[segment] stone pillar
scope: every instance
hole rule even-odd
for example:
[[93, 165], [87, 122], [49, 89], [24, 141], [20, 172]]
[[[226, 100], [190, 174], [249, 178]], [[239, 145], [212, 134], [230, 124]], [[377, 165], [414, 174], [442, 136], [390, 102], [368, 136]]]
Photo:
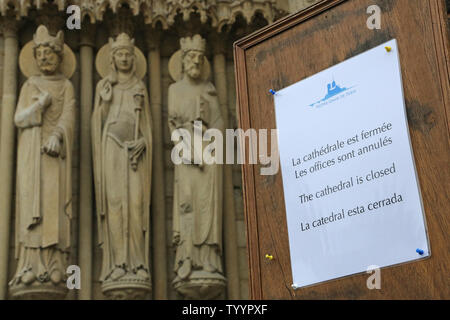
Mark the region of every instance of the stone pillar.
[[[4, 42], [3, 29], [2, 31], [0, 27], [0, 97], [2, 97], [3, 91], [3, 78], [4, 60]], [[1, 109], [2, 111], [1, 104], [1, 100], [0, 103], [0, 133], [1, 131]]]
[[[224, 226], [224, 235], [225, 261], [226, 277], [228, 282], [227, 289], [227, 298], [235, 300], [240, 298], [238, 254], [237, 245], [237, 238], [235, 212], [232, 177], [232, 165], [224, 164], [224, 206], [223, 210]], [[214, 55], [213, 60], [214, 79], [223, 119], [224, 119], [225, 128], [229, 128], [228, 99], [226, 69], [225, 42], [223, 38], [225, 35], [220, 36], [216, 34], [212, 38], [212, 43]]]
[[0, 141], [0, 241], [0, 300], [6, 299], [7, 295], [8, 271], [10, 235], [11, 225], [10, 226], [12, 206], [14, 166], [14, 147], [15, 135], [14, 114], [16, 106], [17, 94], [17, 78], [18, 54], [17, 23], [14, 18], [4, 18], [3, 23], [4, 47], [3, 93], [2, 102], [2, 109]]
[[165, 206], [165, 188], [164, 165], [164, 147], [162, 109], [161, 65], [160, 48], [160, 34], [156, 32], [149, 32], [147, 37], [148, 53], [148, 61], [149, 71], [148, 75], [149, 79], [149, 96], [152, 119], [153, 133], [152, 191], [151, 200], [152, 234], [153, 254], [152, 258], [153, 270], [153, 285], [154, 299], [160, 300], [167, 299], [167, 257], [166, 230], [165, 221], [166, 217]]
[[80, 156], [79, 211], [79, 264], [81, 271], [81, 287], [78, 298], [81, 300], [90, 300], [92, 297], [92, 280], [93, 240], [93, 194], [92, 187], [93, 179], [92, 174], [91, 133], [91, 117], [93, 105], [93, 93], [94, 87], [93, 80], [94, 54], [95, 26], [87, 24], [82, 27], [81, 33], [80, 46], [81, 91], [80, 98]]

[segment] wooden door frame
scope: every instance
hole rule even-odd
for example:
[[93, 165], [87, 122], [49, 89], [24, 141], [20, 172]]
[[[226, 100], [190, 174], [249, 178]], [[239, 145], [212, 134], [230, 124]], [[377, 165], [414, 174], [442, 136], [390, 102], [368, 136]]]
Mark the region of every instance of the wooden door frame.
[[[235, 42], [234, 47], [235, 68], [237, 99], [237, 113], [239, 120], [239, 127], [245, 131], [252, 127], [249, 104], [249, 97], [247, 80], [246, 51], [264, 41], [315, 17], [321, 13], [349, 0], [323, 0], [300, 12], [290, 15]], [[246, 223], [249, 272], [249, 286], [250, 298], [258, 300], [264, 298], [261, 275], [261, 264], [262, 258], [260, 254], [256, 200], [255, 170], [254, 165], [242, 164], [242, 177], [245, 219]], [[428, 0], [431, 8], [431, 15], [433, 22], [433, 30], [440, 81], [449, 83], [450, 76], [449, 40], [447, 30], [447, 16], [445, 0]], [[449, 119], [450, 109], [450, 87], [443, 85], [442, 89], [444, 99], [448, 140], [450, 145], [450, 123]], [[245, 147], [243, 142], [240, 147]]]

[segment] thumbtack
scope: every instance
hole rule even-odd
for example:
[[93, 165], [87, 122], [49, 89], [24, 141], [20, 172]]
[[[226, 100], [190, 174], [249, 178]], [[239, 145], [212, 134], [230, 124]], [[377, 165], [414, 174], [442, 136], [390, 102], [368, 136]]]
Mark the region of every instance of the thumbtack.
[[420, 249], [416, 249], [416, 251], [419, 255], [423, 255], [424, 253], [424, 251]]
[[301, 287], [295, 284], [292, 284], [291, 286], [293, 290], [296, 290], [300, 288]]
[[269, 260], [273, 260], [274, 259], [272, 255], [267, 254], [266, 253], [265, 258]]
[[270, 89], [269, 92], [273, 95], [277, 94], [276, 93], [273, 89]]
[[392, 50], [393, 49], [389, 46], [386, 46], [385, 48], [387, 52], [391, 52]]

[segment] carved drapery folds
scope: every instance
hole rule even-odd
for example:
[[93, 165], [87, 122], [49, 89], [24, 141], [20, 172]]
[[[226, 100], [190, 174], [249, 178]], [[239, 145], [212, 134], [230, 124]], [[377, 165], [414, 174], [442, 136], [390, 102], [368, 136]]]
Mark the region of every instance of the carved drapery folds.
[[16, 257], [18, 261], [16, 272], [9, 285], [12, 296], [18, 298], [63, 298], [67, 291], [65, 280], [66, 269], [68, 264], [71, 244], [72, 192], [72, 177], [71, 172], [73, 136], [75, 121], [75, 103], [74, 88], [69, 80], [75, 69], [75, 57], [64, 43], [64, 35], [60, 30], [55, 38], [50, 36], [46, 27], [41, 25], [33, 37], [33, 41], [24, 46], [19, 59], [22, 72], [28, 79], [22, 87], [13, 123], [19, 128], [17, 154], [16, 203]]
[[[173, 243], [176, 249], [174, 268], [176, 276], [173, 282], [173, 286], [185, 299], [213, 299], [219, 297], [226, 285], [222, 263], [223, 167], [219, 164], [193, 164], [192, 160], [197, 158], [197, 154], [205, 152], [203, 147], [199, 150], [195, 147], [187, 159], [182, 159], [188, 161], [175, 166], [174, 181], [173, 228]], [[181, 49], [173, 55], [169, 64], [169, 73], [176, 82], [169, 87], [168, 108], [168, 116], [170, 132], [189, 132], [189, 137], [193, 137], [198, 134], [195, 127], [196, 121], [200, 121], [202, 126], [201, 132], [211, 129], [224, 131], [224, 122], [220, 109], [216, 89], [212, 83], [208, 81], [210, 70], [209, 64], [205, 56], [206, 42], [200, 35], [180, 39]]]
[[[237, 16], [241, 16], [245, 19], [247, 23], [250, 23], [256, 14], [260, 14], [270, 23], [283, 13], [277, 8], [275, 0], [255, 0], [251, 1], [247, 0], [54, 0], [52, 3], [56, 4], [58, 10], [64, 12], [69, 5], [80, 5], [82, 20], [87, 17], [92, 24], [99, 21], [103, 21], [108, 8], [116, 15], [122, 6], [127, 5], [134, 16], [143, 15], [145, 24], [155, 26], [158, 22], [162, 24], [163, 29], [167, 29], [174, 25], [176, 16], [181, 14], [184, 21], [189, 21], [191, 13], [196, 13], [200, 15], [200, 19], [202, 23], [211, 22], [211, 26], [220, 31], [225, 25], [232, 25], [235, 21]], [[17, 19], [28, 16], [29, 10], [35, 7], [39, 12], [50, 0], [0, 0], [0, 12], [2, 16], [6, 15], [8, 10], [11, 10]]]
[[[108, 297], [114, 299], [144, 299], [151, 291], [151, 281], [149, 260], [151, 172], [152, 166], [152, 142], [150, 109], [147, 91], [142, 79], [146, 71], [146, 59], [127, 34], [121, 33], [115, 40], [111, 39], [98, 54], [96, 64], [97, 70], [102, 77], [97, 86], [91, 128], [94, 165], [94, 175], [99, 233], [99, 243], [102, 247], [103, 259], [100, 278], [103, 293]], [[104, 64], [106, 55], [111, 57]]]

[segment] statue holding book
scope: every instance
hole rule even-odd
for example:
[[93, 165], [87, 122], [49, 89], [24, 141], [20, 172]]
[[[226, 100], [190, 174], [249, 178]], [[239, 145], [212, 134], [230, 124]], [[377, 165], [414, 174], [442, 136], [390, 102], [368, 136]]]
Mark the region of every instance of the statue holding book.
[[[184, 297], [190, 299], [210, 299], [217, 298], [223, 291], [226, 281], [223, 275], [222, 260], [222, 215], [223, 169], [221, 164], [207, 164], [193, 160], [201, 158], [204, 150], [204, 146], [200, 148], [191, 148], [192, 152], [181, 164], [175, 166], [173, 213], [173, 243], [176, 249], [174, 269], [176, 276], [173, 282], [174, 288]], [[191, 138], [213, 128], [223, 131], [224, 124], [215, 87], [208, 79], [210, 71], [210, 66], [205, 56], [206, 42], [200, 35], [180, 39], [181, 49], [173, 55], [169, 63], [169, 70], [172, 77], [176, 82], [170, 86], [169, 91], [168, 113], [170, 133], [180, 129], [188, 130]], [[195, 123], [201, 123], [201, 130], [194, 130]], [[194, 146], [191, 140], [190, 146]]]

